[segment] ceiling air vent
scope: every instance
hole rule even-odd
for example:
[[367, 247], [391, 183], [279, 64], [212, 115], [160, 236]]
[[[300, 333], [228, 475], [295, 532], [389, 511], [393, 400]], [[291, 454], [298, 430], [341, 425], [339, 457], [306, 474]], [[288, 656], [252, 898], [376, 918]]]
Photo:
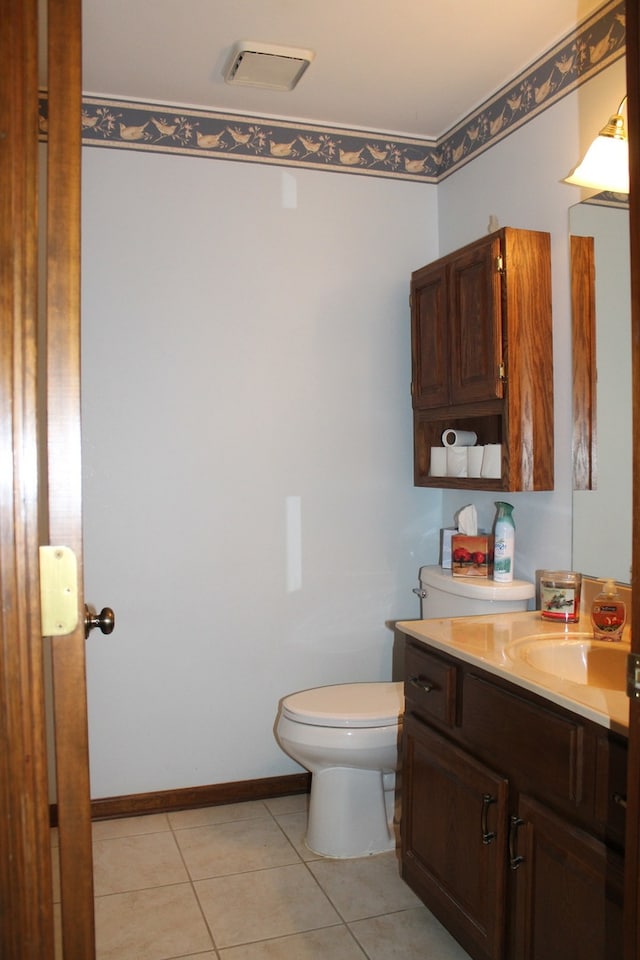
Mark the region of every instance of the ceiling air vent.
[[290, 90], [294, 88], [315, 55], [313, 51], [272, 45], [249, 41], [244, 41], [234, 46], [231, 58], [224, 74], [225, 81], [230, 84], [247, 85], [276, 90]]

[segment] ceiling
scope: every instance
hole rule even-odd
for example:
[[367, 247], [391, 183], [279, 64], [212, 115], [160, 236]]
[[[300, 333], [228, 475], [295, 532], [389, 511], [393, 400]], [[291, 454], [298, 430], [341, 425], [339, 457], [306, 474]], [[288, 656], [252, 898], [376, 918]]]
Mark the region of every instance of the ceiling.
[[[84, 69], [83, 88], [86, 95], [156, 102], [252, 116], [260, 116], [435, 139], [449, 130], [603, 4], [598, 0], [455, 0], [242, 0], [83, 0]], [[281, 92], [224, 83], [223, 74], [234, 44], [243, 39], [313, 49], [316, 57], [293, 92]]]

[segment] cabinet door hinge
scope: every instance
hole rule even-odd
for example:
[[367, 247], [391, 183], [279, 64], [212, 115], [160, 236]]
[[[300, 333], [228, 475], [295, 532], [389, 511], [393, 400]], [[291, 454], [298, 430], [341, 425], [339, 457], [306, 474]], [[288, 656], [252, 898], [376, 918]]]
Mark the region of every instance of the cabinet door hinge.
[[502, 253], [496, 257], [495, 265], [496, 273], [504, 274], [506, 271], [504, 264], [504, 259]]
[[504, 362], [500, 362], [498, 368], [498, 380], [502, 382], [506, 382], [506, 370]]
[[627, 697], [635, 699], [640, 699], [640, 654], [634, 653], [629, 653], [627, 659]]

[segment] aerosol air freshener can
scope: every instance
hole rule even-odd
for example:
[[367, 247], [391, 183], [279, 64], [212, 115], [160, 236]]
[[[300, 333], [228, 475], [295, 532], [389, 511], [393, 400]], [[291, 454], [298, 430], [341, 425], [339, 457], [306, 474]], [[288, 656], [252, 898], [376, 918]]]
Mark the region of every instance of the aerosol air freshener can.
[[508, 583], [513, 581], [514, 573], [515, 533], [515, 525], [512, 514], [513, 505], [501, 501], [496, 502], [497, 512], [494, 527], [494, 555], [493, 580], [497, 582]]

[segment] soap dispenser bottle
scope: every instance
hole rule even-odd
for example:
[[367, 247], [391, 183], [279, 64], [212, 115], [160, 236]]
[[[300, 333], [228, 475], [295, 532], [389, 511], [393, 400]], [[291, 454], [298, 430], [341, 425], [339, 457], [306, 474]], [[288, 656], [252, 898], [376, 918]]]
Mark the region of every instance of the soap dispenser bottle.
[[602, 591], [594, 598], [591, 611], [591, 619], [593, 628], [594, 638], [602, 640], [617, 641], [621, 640], [626, 618], [626, 606], [618, 591], [614, 580], [608, 579], [605, 584]]
[[497, 512], [494, 527], [494, 557], [493, 580], [497, 582], [506, 583], [512, 582], [513, 578], [515, 547], [515, 525], [512, 514], [513, 505], [501, 501], [496, 502]]

